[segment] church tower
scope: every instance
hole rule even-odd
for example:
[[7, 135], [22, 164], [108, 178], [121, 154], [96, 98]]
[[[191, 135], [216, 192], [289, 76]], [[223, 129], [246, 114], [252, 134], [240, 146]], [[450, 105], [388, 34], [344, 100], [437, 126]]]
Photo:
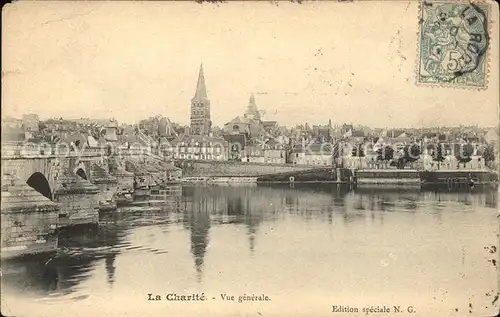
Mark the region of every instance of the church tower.
[[191, 110], [190, 119], [191, 133], [198, 135], [205, 135], [209, 134], [211, 126], [210, 115], [210, 101], [208, 100], [204, 76], [202, 64], [200, 67], [198, 80], [195, 93], [191, 101]]
[[244, 117], [249, 119], [256, 120], [260, 120], [261, 118], [260, 114], [257, 108], [255, 101], [254, 94], [252, 93], [250, 97], [249, 103], [245, 112]]

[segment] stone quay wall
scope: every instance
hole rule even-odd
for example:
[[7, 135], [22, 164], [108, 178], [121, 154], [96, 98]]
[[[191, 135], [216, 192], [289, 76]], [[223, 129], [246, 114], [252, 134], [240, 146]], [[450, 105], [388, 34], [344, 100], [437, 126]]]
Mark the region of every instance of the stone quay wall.
[[185, 177], [255, 177], [272, 174], [314, 169], [310, 166], [300, 165], [276, 164], [252, 163], [246, 162], [235, 162], [227, 161], [223, 162], [217, 161], [178, 161], [175, 165], [183, 169], [183, 173]]
[[39, 244], [44, 244], [47, 238], [46, 236], [53, 233], [58, 220], [58, 210], [52, 210], [51, 211], [41, 212], [27, 212], [3, 213], [1, 219], [2, 247], [2, 251], [19, 251], [27, 249], [29, 246]]

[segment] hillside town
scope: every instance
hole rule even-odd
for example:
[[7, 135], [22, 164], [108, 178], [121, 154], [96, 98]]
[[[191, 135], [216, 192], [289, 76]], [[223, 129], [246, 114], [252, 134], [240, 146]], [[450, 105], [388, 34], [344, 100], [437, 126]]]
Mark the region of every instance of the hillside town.
[[252, 92], [246, 106], [242, 105], [242, 113], [220, 127], [212, 125], [210, 100], [208, 96], [202, 64], [189, 112], [190, 125], [184, 125], [174, 122], [165, 115], [158, 115], [142, 119], [136, 124], [121, 124], [112, 118], [104, 119], [79, 118], [73, 119], [58, 118], [42, 119], [36, 114], [25, 114], [22, 118], [2, 117], [2, 135], [4, 142], [20, 142], [53, 144], [64, 143], [81, 148], [107, 146], [111, 143], [118, 148], [145, 150], [168, 159], [179, 161], [187, 160], [200, 161], [231, 161], [267, 164], [283, 164], [328, 167], [332, 166], [352, 169], [387, 168], [401, 169], [408, 167], [428, 170], [439, 169], [499, 169], [498, 127], [484, 127], [472, 126], [410, 128], [370, 127], [348, 123], [336, 123], [331, 119], [325, 119], [326, 122], [305, 123], [290, 127], [265, 119], [265, 111], [259, 110], [258, 102]]

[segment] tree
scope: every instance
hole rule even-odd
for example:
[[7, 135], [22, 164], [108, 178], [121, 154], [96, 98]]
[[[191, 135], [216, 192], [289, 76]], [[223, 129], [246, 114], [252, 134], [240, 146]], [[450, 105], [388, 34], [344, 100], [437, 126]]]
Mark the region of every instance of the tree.
[[384, 152], [382, 148], [379, 148], [377, 151], [377, 161], [383, 161], [385, 159], [384, 154]]
[[389, 145], [388, 145], [384, 147], [386, 148], [379, 148], [377, 151], [377, 160], [380, 161], [390, 161], [393, 159], [394, 155], [394, 149]]
[[357, 145], [353, 147], [352, 152], [352, 156], [359, 157], [363, 157], [365, 156], [364, 151], [361, 145]]
[[403, 155], [404, 162], [412, 162], [417, 161], [421, 153], [421, 150], [419, 145], [414, 143], [406, 146], [405, 145], [404, 152], [404, 157]]
[[471, 156], [472, 156], [474, 152], [474, 146], [473, 148], [472, 144], [464, 144], [466, 145], [461, 145], [455, 153], [455, 156], [460, 163], [466, 163], [472, 160]]
[[385, 147], [385, 152], [384, 159], [387, 161], [389, 161], [393, 159], [394, 155], [394, 151], [393, 147], [388, 145], [388, 146]]
[[495, 160], [495, 155], [493, 146], [490, 144], [485, 147], [487, 148], [485, 148], [482, 156], [486, 163], [487, 162], [491, 162]]
[[438, 162], [443, 162], [444, 160], [443, 151], [443, 147], [441, 143], [438, 143], [438, 144], [437, 148], [435, 152], [433, 152], [433, 159]]
[[338, 159], [340, 156], [339, 144], [337, 143], [336, 142], [333, 146], [332, 151], [332, 155], [334, 159]]

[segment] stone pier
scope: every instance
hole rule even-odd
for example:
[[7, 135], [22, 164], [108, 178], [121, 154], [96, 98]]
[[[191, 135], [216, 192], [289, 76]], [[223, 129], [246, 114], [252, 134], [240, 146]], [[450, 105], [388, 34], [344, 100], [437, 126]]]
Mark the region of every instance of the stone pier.
[[132, 191], [134, 183], [134, 173], [126, 170], [125, 162], [121, 162], [115, 159], [110, 159], [108, 165], [109, 163], [109, 173], [115, 177], [116, 177], [118, 190], [119, 192], [124, 191]]
[[96, 165], [94, 165], [91, 170], [90, 181], [99, 189], [99, 193], [97, 196], [99, 210], [111, 210], [116, 209], [116, 204], [114, 201], [114, 197], [117, 192], [118, 188], [118, 179], [114, 176], [110, 175], [104, 168]]
[[62, 175], [59, 179], [61, 185], [55, 192], [55, 201], [59, 203], [60, 207], [58, 227], [62, 227], [83, 224], [87, 224], [98, 223], [99, 215], [98, 211], [99, 201], [99, 188], [92, 184], [87, 180], [70, 175]]
[[58, 221], [58, 213], [60, 209], [58, 205], [42, 195], [26, 184], [21, 182], [14, 177], [9, 177], [4, 175], [2, 180], [1, 201], [1, 258], [3, 259], [20, 256], [48, 252], [55, 252], [57, 248], [57, 237], [55, 233]]

